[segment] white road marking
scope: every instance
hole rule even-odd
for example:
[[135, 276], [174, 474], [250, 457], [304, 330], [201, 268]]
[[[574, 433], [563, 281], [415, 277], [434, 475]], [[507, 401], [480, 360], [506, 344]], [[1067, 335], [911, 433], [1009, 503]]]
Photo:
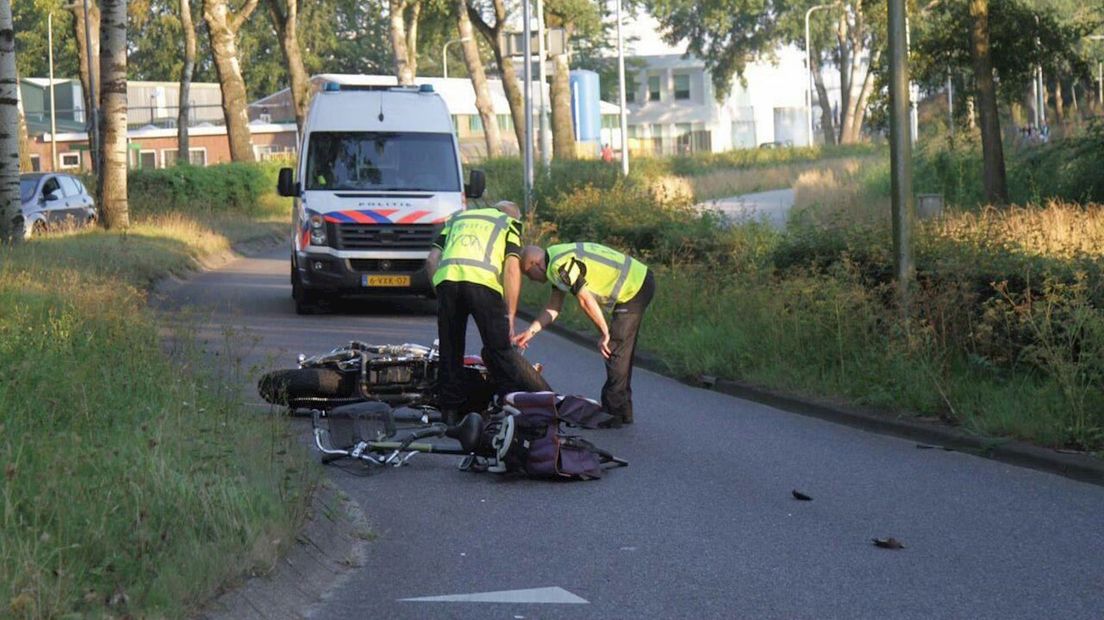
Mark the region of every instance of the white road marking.
[[588, 601], [560, 587], [536, 588], [464, 594], [459, 594], [399, 599], [402, 602], [458, 602], [548, 604], [588, 604]]

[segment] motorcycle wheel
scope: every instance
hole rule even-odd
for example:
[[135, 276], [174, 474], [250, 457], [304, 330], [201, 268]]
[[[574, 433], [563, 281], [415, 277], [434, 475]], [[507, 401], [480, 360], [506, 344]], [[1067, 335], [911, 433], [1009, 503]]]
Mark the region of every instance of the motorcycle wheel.
[[356, 393], [356, 380], [355, 373], [346, 373], [326, 368], [303, 368], [272, 371], [262, 376], [258, 383], [258, 391], [262, 398], [267, 402], [292, 408], [315, 408], [328, 409], [338, 405], [363, 400]]

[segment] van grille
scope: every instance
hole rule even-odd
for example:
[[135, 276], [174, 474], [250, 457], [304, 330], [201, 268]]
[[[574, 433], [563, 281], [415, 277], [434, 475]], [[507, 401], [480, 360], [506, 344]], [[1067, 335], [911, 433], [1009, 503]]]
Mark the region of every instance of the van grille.
[[352, 250], [429, 250], [442, 226], [433, 224], [373, 224], [343, 223], [338, 225], [337, 249]]

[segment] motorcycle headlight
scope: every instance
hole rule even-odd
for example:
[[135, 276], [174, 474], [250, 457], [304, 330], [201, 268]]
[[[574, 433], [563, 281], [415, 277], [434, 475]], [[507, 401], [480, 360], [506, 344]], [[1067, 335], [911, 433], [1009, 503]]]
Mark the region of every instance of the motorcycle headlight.
[[315, 214], [310, 217], [310, 236], [312, 245], [326, 245], [327, 239], [325, 221], [321, 215]]

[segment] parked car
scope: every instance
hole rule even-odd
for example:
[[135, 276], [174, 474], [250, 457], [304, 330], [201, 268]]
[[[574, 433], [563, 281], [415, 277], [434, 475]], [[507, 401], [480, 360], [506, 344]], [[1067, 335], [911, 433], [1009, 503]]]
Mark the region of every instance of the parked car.
[[51, 230], [85, 226], [94, 223], [99, 215], [92, 197], [78, 178], [69, 174], [53, 173], [29, 173], [20, 175], [21, 214], [14, 222], [16, 231], [22, 230], [22, 236], [26, 238]]

